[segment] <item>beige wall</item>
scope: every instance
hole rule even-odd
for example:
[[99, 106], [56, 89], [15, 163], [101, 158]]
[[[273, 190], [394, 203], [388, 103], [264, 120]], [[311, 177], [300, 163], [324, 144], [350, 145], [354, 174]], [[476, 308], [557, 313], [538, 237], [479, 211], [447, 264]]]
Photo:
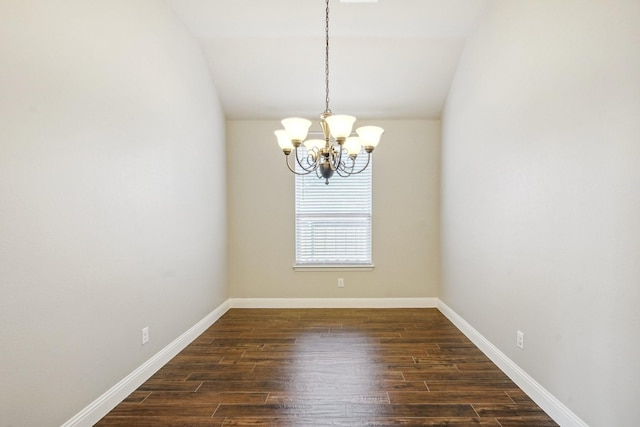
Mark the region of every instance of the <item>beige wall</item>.
[[[506, 1], [494, 2], [477, 31], [468, 42], [451, 89], [443, 120], [442, 253], [441, 299], [590, 426], [638, 426], [637, 399], [640, 394], [639, 344], [640, 316], [640, 54], [640, 1], [585, 2], [578, 0], [548, 1]], [[524, 352], [515, 346], [517, 329], [525, 333]]]
[[[0, 378], [0, 426], [60, 426], [227, 300], [226, 271], [226, 225], [224, 147], [224, 119], [199, 47], [162, 2], [143, 0], [114, 0], [109, 2], [0, 0]], [[141, 346], [141, 327], [150, 327], [150, 343]]]
[[[294, 272], [294, 177], [285, 166], [284, 155], [277, 146], [273, 131], [280, 128], [279, 121], [227, 121], [228, 214], [229, 220], [229, 275], [231, 296], [241, 298], [316, 298], [437, 297], [438, 259], [440, 121], [407, 120], [403, 121], [375, 121], [387, 130], [374, 155], [373, 210], [373, 260], [376, 268], [370, 272]], [[345, 277], [345, 288], [337, 288], [337, 277]]]

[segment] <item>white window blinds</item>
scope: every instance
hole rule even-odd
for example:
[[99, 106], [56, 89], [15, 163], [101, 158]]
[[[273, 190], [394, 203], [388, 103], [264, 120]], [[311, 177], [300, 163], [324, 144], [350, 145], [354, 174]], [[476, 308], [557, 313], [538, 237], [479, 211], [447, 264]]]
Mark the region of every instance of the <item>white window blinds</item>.
[[[330, 179], [328, 185], [314, 173], [302, 176], [296, 175], [295, 181], [296, 217], [296, 266], [348, 266], [371, 265], [371, 233], [372, 167], [371, 162], [366, 170], [359, 174], [346, 177], [341, 177], [336, 174]], [[358, 156], [355, 170], [359, 170], [366, 162], [367, 155], [363, 152]]]

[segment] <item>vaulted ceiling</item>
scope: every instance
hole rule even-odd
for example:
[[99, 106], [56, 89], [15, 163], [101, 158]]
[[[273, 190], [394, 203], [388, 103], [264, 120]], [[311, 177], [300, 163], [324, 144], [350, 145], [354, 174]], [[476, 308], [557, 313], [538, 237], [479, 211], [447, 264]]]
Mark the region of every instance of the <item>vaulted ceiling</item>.
[[[363, 118], [439, 118], [454, 74], [466, 40], [487, 4], [487, 0], [380, 0], [376, 3], [330, 0], [330, 107], [335, 114], [351, 114]], [[290, 116], [317, 117], [325, 108], [325, 1], [319, 0], [167, 0], [201, 44], [227, 117], [231, 119], [272, 119]]]

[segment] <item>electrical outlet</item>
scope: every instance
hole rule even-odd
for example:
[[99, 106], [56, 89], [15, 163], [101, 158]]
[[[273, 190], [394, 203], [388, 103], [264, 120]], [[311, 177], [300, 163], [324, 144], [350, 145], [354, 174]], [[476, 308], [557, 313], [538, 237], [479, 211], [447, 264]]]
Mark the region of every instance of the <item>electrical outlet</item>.
[[149, 329], [150, 328], [146, 327], [142, 329], [142, 343], [143, 345], [147, 343], [149, 340]]
[[339, 288], [343, 288], [344, 286], [344, 278], [338, 278], [338, 286]]
[[524, 333], [518, 330], [517, 333], [516, 345], [522, 350], [524, 350]]

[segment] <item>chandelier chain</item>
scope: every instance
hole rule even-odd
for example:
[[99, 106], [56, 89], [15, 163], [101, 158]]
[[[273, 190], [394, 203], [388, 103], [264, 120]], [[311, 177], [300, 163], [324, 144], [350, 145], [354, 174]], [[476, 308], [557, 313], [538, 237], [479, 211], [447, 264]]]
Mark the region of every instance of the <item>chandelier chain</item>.
[[325, 114], [330, 114], [331, 112], [329, 105], [330, 98], [329, 97], [329, 0], [326, 0], [326, 7], [325, 30]]

